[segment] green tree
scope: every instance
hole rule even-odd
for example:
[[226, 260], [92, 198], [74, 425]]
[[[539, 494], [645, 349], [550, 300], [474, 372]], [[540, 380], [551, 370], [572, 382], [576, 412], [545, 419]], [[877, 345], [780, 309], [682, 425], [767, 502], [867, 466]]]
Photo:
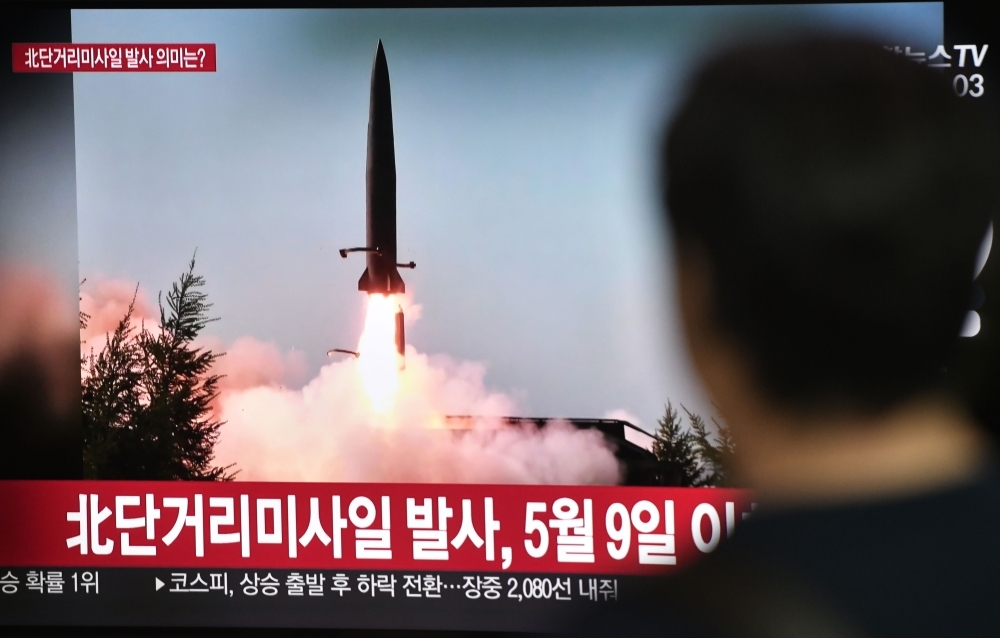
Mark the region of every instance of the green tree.
[[84, 406], [86, 433], [85, 465], [88, 478], [129, 479], [229, 480], [231, 466], [213, 467], [213, 451], [223, 422], [213, 418], [210, 404], [217, 398], [219, 376], [211, 373], [212, 363], [223, 354], [194, 346], [195, 339], [210, 322], [207, 295], [199, 289], [204, 286], [204, 278], [194, 274], [195, 257], [166, 296], [166, 308], [160, 298], [159, 330], [153, 332], [142, 326], [137, 330], [131, 325], [134, 301], [101, 352], [90, 356], [83, 379]]
[[131, 438], [142, 410], [141, 365], [139, 341], [131, 322], [134, 310], [135, 296], [114, 332], [108, 335], [103, 349], [95, 355], [93, 351], [82, 359], [83, 370], [81, 403], [83, 415], [84, 437], [83, 459], [86, 478], [112, 478], [134, 478], [130, 476], [116, 476], [112, 468], [123, 449], [128, 452], [125, 440]]
[[694, 434], [683, 425], [681, 416], [669, 401], [665, 407], [665, 414], [659, 421], [652, 450], [657, 459], [660, 485], [682, 487], [698, 486], [702, 476], [702, 472], [698, 446]]
[[701, 474], [698, 486], [729, 487], [733, 485], [731, 470], [733, 457], [735, 453], [734, 442], [728, 427], [713, 419], [717, 432], [713, 438], [703, 417], [692, 412], [682, 405], [682, 408], [688, 417], [694, 434], [694, 441], [701, 464]]

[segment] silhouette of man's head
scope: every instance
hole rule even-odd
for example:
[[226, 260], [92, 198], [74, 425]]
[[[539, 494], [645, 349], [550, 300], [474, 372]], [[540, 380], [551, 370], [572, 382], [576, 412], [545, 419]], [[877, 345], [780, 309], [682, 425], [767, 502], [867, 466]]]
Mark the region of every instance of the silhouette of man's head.
[[841, 38], [746, 46], [717, 57], [704, 67], [662, 141], [662, 189], [683, 271], [700, 268], [709, 290], [705, 313], [698, 318], [740, 347], [761, 390], [779, 405], [810, 409], [830, 405], [877, 411], [934, 387], [957, 339], [973, 294], [973, 271], [978, 249], [998, 203], [993, 131], [967, 98], [957, 98], [947, 76], [869, 43]]

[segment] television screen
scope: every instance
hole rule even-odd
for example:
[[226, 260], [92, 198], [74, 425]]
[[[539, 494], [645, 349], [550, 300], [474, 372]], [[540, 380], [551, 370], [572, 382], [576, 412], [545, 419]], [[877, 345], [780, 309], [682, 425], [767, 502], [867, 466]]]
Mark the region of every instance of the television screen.
[[[544, 631], [592, 608], [628, 597], [651, 574], [680, 569], [723, 543], [753, 512], [753, 499], [725, 470], [734, 445], [689, 364], [676, 311], [669, 230], [662, 219], [655, 160], [660, 134], [700, 59], [744, 39], [819, 31], [862, 33], [917, 64], [940, 65], [966, 100], [983, 94], [986, 44], [947, 41], [943, 2], [908, 3], [540, 8], [370, 9], [18, 9], [2, 28], [12, 59], [4, 70], [0, 212], [0, 395], [4, 442], [0, 458], [0, 624], [276, 627]], [[664, 460], [679, 448], [687, 455], [680, 469]]]

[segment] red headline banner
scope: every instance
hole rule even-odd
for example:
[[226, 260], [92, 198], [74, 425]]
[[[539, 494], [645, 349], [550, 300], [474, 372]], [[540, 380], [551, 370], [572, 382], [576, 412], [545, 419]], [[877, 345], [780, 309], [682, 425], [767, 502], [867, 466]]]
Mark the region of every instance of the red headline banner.
[[216, 72], [216, 45], [207, 43], [183, 44], [86, 44], [64, 43], [13, 43], [12, 48], [13, 72], [26, 73], [102, 72]]
[[0, 566], [187, 567], [501, 571], [539, 573], [633, 574], [681, 567], [712, 551], [746, 519], [753, 508], [749, 491], [730, 489], [628, 487], [402, 484], [250, 483], [75, 481], [0, 481]]

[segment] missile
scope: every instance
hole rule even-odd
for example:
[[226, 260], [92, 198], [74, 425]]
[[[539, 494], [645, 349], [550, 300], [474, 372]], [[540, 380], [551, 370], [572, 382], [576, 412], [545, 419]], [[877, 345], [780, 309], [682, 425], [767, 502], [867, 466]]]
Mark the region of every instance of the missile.
[[[397, 263], [396, 220], [396, 176], [389, 72], [382, 42], [379, 39], [372, 68], [367, 146], [366, 179], [366, 227], [367, 241], [365, 246], [339, 250], [341, 257], [346, 258], [350, 252], [366, 253], [366, 268], [358, 283], [358, 290], [370, 294], [392, 295], [405, 293], [405, 285], [397, 268], [415, 268], [415, 262]], [[405, 368], [405, 340], [403, 311], [400, 306], [395, 315], [395, 343], [400, 359], [401, 370]], [[360, 358], [360, 353], [343, 349], [331, 349], [327, 354], [344, 353]]]
[[397, 268], [415, 268], [415, 262], [397, 263], [396, 223], [396, 177], [389, 72], [382, 43], [379, 39], [372, 70], [370, 92], [370, 105], [368, 129], [366, 179], [366, 221], [367, 243], [364, 247], [341, 249], [340, 253], [345, 259], [351, 252], [362, 252], [366, 254], [367, 266], [358, 283], [358, 289], [369, 294], [400, 294], [405, 292], [405, 285]]

